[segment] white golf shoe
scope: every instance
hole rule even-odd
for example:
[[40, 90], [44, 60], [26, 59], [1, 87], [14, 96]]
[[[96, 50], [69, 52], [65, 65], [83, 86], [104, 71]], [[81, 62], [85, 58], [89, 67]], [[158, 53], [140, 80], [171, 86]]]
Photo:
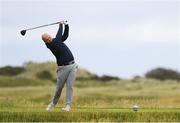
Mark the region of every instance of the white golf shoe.
[[51, 112], [55, 107], [56, 106], [52, 103], [50, 103], [46, 109], [46, 111]]
[[61, 111], [70, 112], [71, 109], [70, 105], [66, 105], [66, 107], [61, 109], [63, 110]]

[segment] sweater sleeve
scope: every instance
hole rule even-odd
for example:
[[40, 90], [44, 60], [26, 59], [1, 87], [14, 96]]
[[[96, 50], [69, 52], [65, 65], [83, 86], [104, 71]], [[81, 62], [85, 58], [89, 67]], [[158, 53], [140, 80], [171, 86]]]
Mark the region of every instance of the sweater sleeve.
[[61, 40], [62, 40], [63, 43], [68, 37], [69, 35], [69, 25], [67, 25], [69, 24], [65, 25], [65, 29]]
[[63, 28], [62, 24], [59, 24], [59, 29], [56, 35], [56, 39], [57, 41], [61, 41], [62, 39], [62, 32]]

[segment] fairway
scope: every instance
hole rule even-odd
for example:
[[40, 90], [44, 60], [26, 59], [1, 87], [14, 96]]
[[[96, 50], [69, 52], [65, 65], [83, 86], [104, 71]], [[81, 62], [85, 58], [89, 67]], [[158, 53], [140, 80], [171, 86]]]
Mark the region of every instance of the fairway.
[[[74, 95], [72, 105], [72, 112], [62, 112], [61, 109], [65, 103], [65, 89], [64, 89], [59, 103], [53, 112], [46, 112], [46, 107], [50, 101], [53, 94], [54, 85], [33, 86], [21, 87], [5, 87], [0, 89], [0, 121], [24, 121], [22, 122], [28, 121], [30, 122], [35, 121], [39, 122], [44, 121], [49, 121], [53, 122], [60, 121], [80, 121], [100, 121], [129, 122], [137, 121], [170, 122], [180, 122], [180, 108], [179, 104], [180, 100], [180, 83], [171, 81], [163, 82], [152, 80], [139, 80], [139, 82], [135, 82], [124, 80], [115, 81], [104, 83], [99, 82], [95, 81], [88, 81], [85, 83], [78, 81], [77, 82], [74, 89]], [[140, 108], [138, 112], [134, 112], [132, 108], [134, 104], [138, 104]]]

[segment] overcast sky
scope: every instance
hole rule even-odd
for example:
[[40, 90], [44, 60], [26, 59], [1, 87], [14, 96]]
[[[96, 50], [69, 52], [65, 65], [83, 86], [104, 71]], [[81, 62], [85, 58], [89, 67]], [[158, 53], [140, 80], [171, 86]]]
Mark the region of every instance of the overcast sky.
[[80, 67], [87, 69], [100, 75], [104, 74], [113, 75], [125, 78], [130, 78], [136, 75], [142, 75], [147, 71], [153, 68], [160, 67], [175, 69], [180, 71], [180, 19], [179, 21], [180, 13], [180, 0], [0, 0], [0, 47], [0, 66], [11, 65], [20, 65], [29, 60], [38, 62], [51, 61], [55, 61], [55, 58], [41, 40], [41, 34], [46, 32], [54, 36], [59, 26], [56, 25], [27, 32], [26, 36], [21, 36], [19, 32], [23, 29], [49, 23], [58, 21], [63, 19], [68, 20], [70, 27], [70, 34], [68, 39], [65, 43], [69, 46], [73, 53], [76, 61]]

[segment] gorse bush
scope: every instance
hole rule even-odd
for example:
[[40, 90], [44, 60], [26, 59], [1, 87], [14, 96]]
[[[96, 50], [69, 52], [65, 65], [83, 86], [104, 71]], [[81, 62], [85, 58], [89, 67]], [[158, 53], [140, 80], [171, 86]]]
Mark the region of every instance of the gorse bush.
[[93, 80], [101, 81], [105, 82], [113, 80], [121, 80], [121, 79], [115, 76], [103, 75], [104, 76], [92, 75], [90, 77], [86, 78], [82, 76], [83, 77], [77, 77], [77, 80], [80, 81]]
[[170, 69], [161, 68], [157, 68], [152, 70], [151, 70], [146, 73], [145, 76], [147, 78], [151, 78], [161, 80], [166, 80], [170, 79], [175, 80], [180, 80], [180, 73], [177, 71]]
[[120, 80], [120, 78], [114, 76], [104, 75], [100, 77], [97, 78], [100, 80], [105, 81], [116, 80]]
[[10, 66], [6, 66], [1, 68], [0, 69], [0, 75], [9, 76], [15, 76], [24, 72], [25, 72], [25, 68], [23, 67], [14, 67]]

